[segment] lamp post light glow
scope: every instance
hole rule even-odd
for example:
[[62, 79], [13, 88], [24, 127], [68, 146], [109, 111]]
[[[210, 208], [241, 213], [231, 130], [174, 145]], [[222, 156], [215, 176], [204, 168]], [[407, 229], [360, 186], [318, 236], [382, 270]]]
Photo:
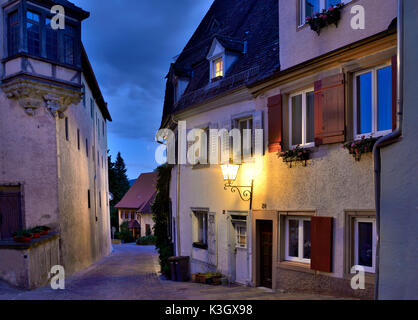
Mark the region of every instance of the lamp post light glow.
[[226, 190], [229, 188], [234, 193], [237, 191], [243, 201], [250, 201], [250, 210], [252, 210], [253, 183], [253, 179], [251, 182], [251, 186], [234, 186], [232, 185], [236, 180], [240, 165], [230, 163], [230, 164], [221, 165], [222, 172], [225, 183], [224, 189]]

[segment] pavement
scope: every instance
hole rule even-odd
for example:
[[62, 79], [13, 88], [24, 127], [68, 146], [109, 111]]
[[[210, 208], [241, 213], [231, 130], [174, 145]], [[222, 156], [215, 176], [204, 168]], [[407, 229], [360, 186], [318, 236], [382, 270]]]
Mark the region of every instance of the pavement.
[[87, 269], [66, 279], [64, 290], [54, 290], [49, 286], [30, 291], [26, 291], [13, 288], [4, 282], [0, 282], [0, 300], [333, 300], [339, 298], [313, 294], [307, 294], [276, 292], [270, 290], [240, 286], [212, 286], [188, 282], [183, 283], [168, 281], [159, 274], [158, 255], [153, 246], [138, 246], [134, 244], [124, 244], [122, 245], [114, 245], [112, 254], [104, 258]]

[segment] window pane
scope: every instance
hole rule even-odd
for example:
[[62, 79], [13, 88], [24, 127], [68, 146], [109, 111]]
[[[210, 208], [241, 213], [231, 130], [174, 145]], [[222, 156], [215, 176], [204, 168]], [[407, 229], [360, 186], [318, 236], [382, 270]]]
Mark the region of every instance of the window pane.
[[320, 8], [320, 0], [306, 0], [305, 3], [305, 7], [306, 17], [311, 16], [313, 16], [313, 13], [317, 13], [321, 11]]
[[290, 220], [288, 221], [289, 225], [289, 237], [288, 241], [289, 247], [288, 246], [289, 256], [294, 257], [298, 257], [299, 255], [299, 221], [297, 220]]
[[307, 125], [306, 132], [306, 143], [310, 143], [314, 142], [314, 135], [315, 137], [314, 130], [314, 92], [308, 92], [306, 95], [306, 99], [307, 107], [306, 105], [307, 111], [307, 116], [306, 127]]
[[330, 8], [331, 6], [335, 6], [340, 3], [341, 3], [341, 0], [326, 0], [326, 9]]
[[9, 15], [8, 20], [8, 28], [9, 26], [8, 35], [8, 51], [9, 55], [13, 55], [17, 53], [18, 52], [19, 44], [19, 19], [18, 12], [14, 12]]
[[303, 221], [304, 242], [303, 245], [303, 258], [306, 259], [310, 259], [311, 257], [311, 222], [309, 221]]
[[359, 222], [358, 225], [358, 260], [358, 264], [363, 266], [372, 267], [373, 265], [373, 224], [368, 222]]
[[381, 69], [377, 71], [378, 91], [378, 131], [383, 131], [392, 129], [392, 69], [389, 65], [388, 67]]
[[50, 59], [54, 60], [58, 60], [58, 30], [56, 30], [52, 29], [51, 24], [51, 19], [47, 18], [45, 21], [46, 29], [46, 50], [47, 58]]
[[300, 95], [292, 97], [292, 145], [298, 145], [302, 144], [302, 95]]
[[365, 74], [364, 74], [357, 77], [357, 90], [358, 120], [358, 134], [371, 133], [372, 131], [372, 73], [370, 72]]
[[39, 22], [39, 16], [40, 18], [39, 14], [29, 11], [27, 11], [26, 17], [28, 17], [26, 18], [35, 22]]
[[64, 55], [65, 63], [70, 64], [74, 64], [74, 38], [71, 36], [66, 35], [64, 38]]
[[28, 50], [29, 54], [38, 55], [40, 55], [40, 37], [39, 26], [40, 25], [29, 22], [27, 22], [26, 26], [27, 30], [27, 34]]

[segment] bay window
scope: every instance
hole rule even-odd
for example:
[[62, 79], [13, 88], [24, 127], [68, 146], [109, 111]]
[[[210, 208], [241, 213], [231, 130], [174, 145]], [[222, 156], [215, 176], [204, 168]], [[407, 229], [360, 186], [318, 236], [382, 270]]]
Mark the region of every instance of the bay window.
[[289, 144], [293, 149], [297, 146], [306, 147], [312, 147], [315, 145], [314, 110], [314, 91], [311, 89], [290, 96], [289, 101]]
[[354, 126], [355, 138], [359, 139], [363, 136], [382, 136], [392, 132], [392, 71], [391, 66], [383, 66], [357, 73], [354, 78]]
[[[20, 53], [27, 53], [32, 56], [35, 56], [53, 61], [63, 63], [70, 65], [78, 65], [80, 62], [80, 45], [77, 44], [80, 40], [79, 29], [79, 24], [72, 24], [66, 23], [64, 30], [58, 29], [56, 30], [51, 27], [51, 22], [52, 18], [49, 12], [37, 7], [29, 6], [28, 10], [23, 11], [19, 9], [12, 10], [6, 13], [7, 18], [6, 22], [7, 30], [7, 50], [8, 58]], [[20, 35], [24, 35], [23, 39]]]
[[299, 262], [309, 264], [311, 257], [311, 219], [307, 217], [288, 216], [285, 220], [285, 260], [290, 261]]

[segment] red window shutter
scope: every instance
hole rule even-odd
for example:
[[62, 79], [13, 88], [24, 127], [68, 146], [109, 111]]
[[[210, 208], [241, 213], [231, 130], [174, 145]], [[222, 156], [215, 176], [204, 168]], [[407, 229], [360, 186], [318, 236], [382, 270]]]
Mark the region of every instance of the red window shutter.
[[393, 130], [396, 130], [397, 124], [397, 55], [396, 55], [392, 57], [392, 124]]
[[345, 89], [344, 74], [339, 74], [315, 82], [315, 100], [314, 104], [315, 110], [315, 141], [317, 145], [338, 143], [345, 141]]
[[277, 152], [282, 150], [282, 132], [283, 134], [282, 125], [282, 95], [276, 95], [268, 99], [268, 109], [269, 137], [269, 152], [272, 153]]
[[333, 217], [312, 217], [311, 222], [311, 269], [328, 273], [332, 272], [332, 252], [333, 248], [332, 244], [333, 240]]

